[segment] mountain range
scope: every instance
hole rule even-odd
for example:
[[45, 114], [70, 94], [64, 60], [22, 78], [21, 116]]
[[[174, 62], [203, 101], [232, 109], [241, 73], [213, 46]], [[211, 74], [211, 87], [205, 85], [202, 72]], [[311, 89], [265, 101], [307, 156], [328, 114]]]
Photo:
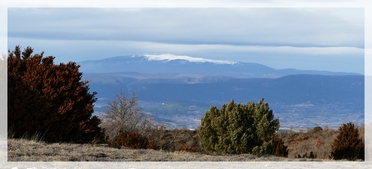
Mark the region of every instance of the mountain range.
[[288, 75], [299, 74], [310, 74], [333, 75], [357, 75], [357, 73], [323, 71], [288, 69], [276, 69], [257, 63], [235, 62], [220, 60], [214, 60], [184, 56], [180, 56], [168, 54], [163, 54], [161, 55], [143, 55], [121, 56], [113, 57], [100, 60], [94, 60], [78, 62], [81, 66], [80, 71], [87, 73], [102, 73], [125, 72], [135, 72], [154, 75], [156, 74], [173, 76], [178, 75], [216, 76], [224, 76], [244, 78], [276, 78]]
[[201, 119], [210, 106], [219, 106], [232, 100], [244, 103], [251, 101], [258, 101], [263, 98], [268, 102], [276, 117], [280, 117], [281, 126], [306, 127], [322, 126], [337, 127], [343, 123], [351, 121], [358, 123], [364, 123], [364, 76], [359, 74], [351, 73], [306, 70], [284, 69], [275, 69], [256, 63], [233, 62], [220, 60], [211, 60], [186, 56], [166, 55], [125, 56], [115, 57], [100, 60], [79, 62], [80, 69], [83, 73], [83, 79], [90, 80], [89, 86], [91, 91], [96, 91], [98, 99], [95, 106], [95, 114], [105, 112], [107, 101], [112, 99], [121, 90], [129, 94], [134, 90], [138, 96], [138, 103], [147, 114], [154, 116], [157, 121], [169, 124], [172, 127], [180, 127], [197, 128]]

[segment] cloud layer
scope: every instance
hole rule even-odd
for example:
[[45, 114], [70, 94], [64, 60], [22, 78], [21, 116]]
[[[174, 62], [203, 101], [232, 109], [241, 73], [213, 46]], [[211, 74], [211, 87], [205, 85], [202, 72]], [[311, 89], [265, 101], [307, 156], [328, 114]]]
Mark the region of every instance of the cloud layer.
[[360, 8], [9, 8], [8, 13], [8, 45], [11, 47], [19, 44], [25, 47], [30, 46], [54, 55], [63, 62], [71, 60], [76, 61], [96, 59], [113, 56], [133, 54], [150, 54], [169, 53], [175, 55], [185, 55], [204, 59], [255, 62], [261, 63], [276, 68], [298, 68], [356, 72], [360, 73], [364, 71], [364, 10]]
[[213, 8], [209, 9], [189, 8], [165, 8], [125, 9], [61, 8], [24, 9], [13, 8], [9, 10], [9, 37], [23, 38], [74, 40], [97, 40], [140, 41], [183, 44], [218, 44], [241, 45], [288, 46], [308, 46], [325, 47], [346, 46], [363, 48], [364, 42], [363, 10], [357, 9], [342, 10], [328, 9], [312, 9], [252, 8]]

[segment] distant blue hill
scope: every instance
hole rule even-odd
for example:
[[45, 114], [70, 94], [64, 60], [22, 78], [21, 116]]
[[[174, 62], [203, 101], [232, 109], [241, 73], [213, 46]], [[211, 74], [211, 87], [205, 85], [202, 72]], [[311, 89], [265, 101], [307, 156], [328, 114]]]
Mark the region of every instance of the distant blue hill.
[[274, 111], [275, 115], [280, 117], [282, 126], [311, 127], [318, 125], [336, 127], [343, 123], [351, 121], [358, 123], [364, 122], [364, 76], [358, 75], [310, 75], [304, 74], [283, 76], [279, 78], [240, 78], [224, 76], [199, 76], [201, 77], [182, 75], [177, 76], [165, 75], [156, 75], [128, 72], [130, 73], [84, 73], [83, 78], [91, 81], [89, 84], [91, 91], [97, 91], [98, 102], [96, 103], [104, 107], [95, 107], [96, 113], [103, 112], [105, 109], [104, 105], [120, 90], [122, 90], [129, 94], [135, 90], [139, 98], [139, 102], [144, 111], [155, 116], [158, 121], [164, 121], [177, 126], [186, 126], [190, 128], [196, 128], [200, 119], [206, 111], [212, 105], [219, 107], [223, 104], [233, 100], [244, 103], [251, 101], [257, 101], [264, 97]]

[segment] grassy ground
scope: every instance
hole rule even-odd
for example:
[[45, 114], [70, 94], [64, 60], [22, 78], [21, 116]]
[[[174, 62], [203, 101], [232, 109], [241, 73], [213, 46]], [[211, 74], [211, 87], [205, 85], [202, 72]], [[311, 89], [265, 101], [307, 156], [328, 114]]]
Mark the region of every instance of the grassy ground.
[[56, 161], [113, 161], [117, 162], [138, 161], [322, 161], [318, 159], [309, 159], [287, 158], [271, 156], [266, 156], [258, 157], [250, 154], [234, 155], [209, 155], [200, 153], [182, 152], [177, 151], [173, 152], [169, 152], [160, 150], [145, 149], [147, 150], [139, 149], [129, 149], [124, 147], [118, 148], [113, 148], [106, 145], [94, 144], [79, 144], [57, 143], [52, 143], [52, 144], [23, 139], [8, 139], [8, 161], [49, 161], [47, 162]]
[[[285, 146], [288, 146], [288, 158], [272, 156], [264, 156], [260, 157], [249, 154], [235, 155], [209, 155], [205, 153], [200, 146], [200, 141], [196, 131], [187, 130], [187, 129], [166, 130], [158, 134], [162, 138], [156, 142], [154, 149], [133, 149], [126, 147], [115, 148], [104, 144], [80, 144], [58, 143], [48, 143], [42, 142], [42, 136], [37, 134], [27, 139], [15, 139], [10, 135], [8, 138], [8, 161], [99, 161], [112, 161], [116, 162], [143, 161], [335, 161], [330, 159], [332, 145], [338, 133], [336, 130], [326, 128], [317, 131], [311, 130], [304, 132], [292, 132], [278, 133]], [[361, 138], [365, 137], [362, 129], [360, 133]], [[316, 156], [311, 158], [311, 153]]]

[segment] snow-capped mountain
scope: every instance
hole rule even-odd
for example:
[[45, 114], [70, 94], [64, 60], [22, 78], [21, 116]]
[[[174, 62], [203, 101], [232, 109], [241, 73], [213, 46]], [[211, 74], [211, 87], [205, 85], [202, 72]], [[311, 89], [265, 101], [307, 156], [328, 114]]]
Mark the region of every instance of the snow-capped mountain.
[[188, 56], [167, 54], [160, 54], [158, 55], [143, 55], [121, 56], [113, 57], [100, 60], [94, 60], [78, 62], [80, 66], [80, 71], [84, 73], [103, 73], [126, 72], [135, 72], [147, 74], [186, 74], [193, 75], [216, 76], [223, 76], [251, 78], [274, 78], [294, 74], [321, 74], [325, 75], [342, 74], [352, 74], [350, 73], [345, 73], [321, 71], [288, 69], [274, 69], [264, 65], [255, 63], [238, 62], [234, 62], [223, 60], [216, 60], [192, 57]]
[[[148, 60], [167, 61], [182, 60], [190, 62], [203, 63], [210, 62], [208, 63], [223, 64], [237, 64], [237, 62], [234, 62], [222, 60], [216, 60], [200, 58], [193, 57], [182, 55], [164, 54], [160, 54], [158, 55], [144, 55]], [[134, 55], [133, 57], [135, 57]]]

